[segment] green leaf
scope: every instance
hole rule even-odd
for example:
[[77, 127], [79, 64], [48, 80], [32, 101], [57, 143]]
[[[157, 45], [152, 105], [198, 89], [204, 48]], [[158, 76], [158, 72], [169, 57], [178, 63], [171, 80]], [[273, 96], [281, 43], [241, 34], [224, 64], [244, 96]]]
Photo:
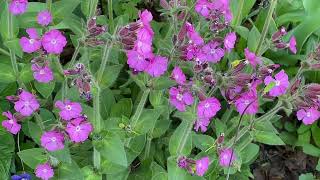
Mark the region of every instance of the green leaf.
[[163, 103], [164, 99], [164, 92], [159, 90], [153, 90], [150, 92], [149, 99], [149, 100], [153, 107], [155, 107], [159, 106]]
[[192, 135], [192, 140], [195, 146], [196, 147], [201, 150], [204, 151], [208, 150], [210, 148], [214, 145], [215, 141], [211, 136], [201, 134], [197, 134], [193, 132]]
[[259, 153], [259, 149], [260, 149], [258, 145], [251, 143], [242, 151], [241, 152], [241, 159], [243, 164], [248, 164], [253, 162], [257, 157]]
[[175, 81], [172, 80], [168, 77], [163, 77], [165, 76], [153, 79], [153, 81], [152, 85], [153, 89], [157, 90], [161, 90], [166, 89], [170, 87], [171, 87], [176, 84]]
[[[0, 25], [1, 23], [0, 30], [0, 34], [3, 40], [8, 40], [17, 36], [19, 31], [18, 22], [16, 18], [16, 16], [11, 15], [9, 11], [8, 10], [8, 6], [7, 1], [3, 1], [0, 3], [0, 7], [3, 7], [3, 11], [0, 12]], [[10, 38], [10, 33], [8, 27], [10, 19], [10, 15], [12, 19], [12, 24], [13, 28], [12, 31], [13, 33], [11, 37]]]
[[285, 144], [278, 135], [273, 132], [256, 131], [254, 133], [254, 139], [258, 142], [270, 145], [285, 145]]
[[163, 111], [163, 109], [158, 108], [156, 109], [144, 109], [139, 119], [135, 125], [136, 126], [132, 127], [135, 132], [139, 134], [144, 134], [148, 132], [153, 126], [154, 128], [155, 123], [160, 116]]
[[308, 174], [303, 174], [299, 176], [299, 180], [315, 180], [315, 177], [311, 174], [313, 173], [306, 173]]
[[101, 82], [98, 82], [102, 89], [107, 88], [111, 86], [116, 80], [117, 79], [120, 72], [123, 66], [124, 65], [114, 65], [112, 66], [108, 66], [106, 67], [102, 77]]
[[75, 161], [71, 161], [73, 162], [69, 164], [67, 163], [62, 163], [56, 171], [55, 169], [55, 175], [53, 179], [54, 180], [84, 180], [84, 176], [83, 173]]
[[307, 14], [311, 15], [315, 13], [320, 10], [320, 6], [319, 1], [315, 0], [302, 0], [304, 8], [307, 13]]
[[123, 167], [127, 167], [128, 166], [127, 161], [126, 154], [124, 149], [124, 145], [118, 135], [109, 133], [100, 141], [96, 142], [94, 142], [94, 145], [105, 159], [107, 162], [118, 165]]
[[320, 129], [317, 124], [318, 123], [314, 123], [312, 126], [311, 130], [312, 134], [312, 136], [313, 140], [318, 147], [320, 147]]
[[38, 12], [27, 12], [25, 13], [21, 16], [17, 16], [19, 24], [19, 27], [22, 28], [26, 29], [27, 28], [32, 28], [39, 27], [39, 24], [37, 22], [37, 18], [36, 18], [38, 14]]
[[75, 9], [80, 3], [80, 0], [60, 0], [62, 1], [58, 1], [52, 4], [52, 11], [53, 19], [63, 19], [72, 13]]
[[303, 144], [303, 152], [307, 154], [312, 156], [319, 157], [320, 155], [320, 149], [316, 147], [313, 145], [309, 144], [305, 144], [304, 146]]
[[[10, 167], [12, 162], [13, 154], [15, 147], [15, 143], [13, 138], [12, 135], [6, 132], [4, 132], [4, 130], [1, 126], [0, 131], [0, 140], [1, 138], [0, 145], [0, 152], [1, 156], [0, 157], [0, 179], [9, 179]], [[1, 6], [1, 2], [0, 4]]]
[[193, 122], [187, 121], [182, 121], [181, 123], [176, 129], [172, 135], [169, 142], [169, 151], [171, 155], [189, 155], [192, 149], [192, 138], [191, 133], [193, 125]]
[[20, 78], [23, 81], [21, 82], [28, 83], [33, 80], [34, 80], [32, 68], [31, 70], [31, 64], [25, 64], [21, 70], [19, 74]]
[[30, 167], [30, 168], [35, 169], [38, 164], [45, 163], [47, 161], [47, 157], [45, 151], [43, 149], [39, 148], [31, 148], [33, 149], [29, 149], [21, 151], [17, 153], [20, 158], [24, 163]]
[[127, 160], [128, 164], [130, 164], [140, 155], [143, 150], [145, 146], [146, 140], [146, 135], [140, 135], [142, 136], [137, 136], [133, 138], [131, 138], [129, 143], [126, 147], [126, 152]]
[[38, 124], [35, 123], [31, 121], [27, 121], [28, 127], [29, 129], [29, 133], [32, 139], [39, 145], [41, 145], [40, 139], [43, 132], [42, 131]]
[[100, 94], [100, 104], [101, 110], [100, 112], [103, 119], [107, 119], [109, 117], [111, 109], [116, 103], [115, 98], [112, 91], [111, 90], [107, 88], [107, 89], [102, 90]]
[[172, 122], [168, 119], [160, 118], [156, 123], [154, 128], [151, 134], [151, 137], [154, 138], [159, 138], [161, 136], [168, 130], [171, 123]]
[[259, 31], [256, 27], [257, 26], [253, 26], [249, 33], [248, 38], [248, 42], [247, 40], [248, 48], [251, 50], [249, 51], [255, 52], [257, 48], [259, 41], [261, 35]]
[[81, 20], [82, 19], [77, 16], [72, 14], [67, 17], [64, 18], [60, 23], [56, 25], [51, 27], [53, 29], [68, 29], [75, 33], [77, 35], [81, 37], [82, 35], [83, 37], [85, 33], [83, 29], [85, 29], [85, 27], [83, 27], [83, 24]]
[[73, 162], [72, 161], [69, 148], [67, 144], [66, 143], [64, 149], [51, 152], [50, 153], [53, 157], [57, 158], [60, 162], [69, 163]]
[[125, 99], [122, 99], [111, 107], [111, 110], [110, 117], [121, 117], [123, 116], [130, 117], [132, 110], [132, 100], [128, 98], [123, 98]]
[[14, 76], [13, 70], [11, 66], [3, 63], [0, 63], [0, 83], [11, 83], [16, 81], [15, 74]]
[[164, 168], [159, 165], [155, 162], [152, 162], [150, 166], [150, 168], [152, 172], [152, 179], [150, 180], [166, 180], [168, 179], [168, 175]]
[[44, 98], [48, 98], [51, 94], [53, 91], [55, 87], [55, 81], [52, 81], [48, 83], [40, 83], [36, 81], [35, 80], [34, 85], [37, 90]]
[[83, 172], [84, 178], [86, 180], [101, 180], [102, 178], [102, 176], [98, 174], [94, 171], [92, 167], [88, 166], [86, 166], [82, 168], [81, 171]]
[[12, 39], [8, 40], [3, 43], [6, 47], [12, 50], [17, 56], [21, 58], [23, 55], [22, 49], [19, 43], [19, 39], [17, 38]]

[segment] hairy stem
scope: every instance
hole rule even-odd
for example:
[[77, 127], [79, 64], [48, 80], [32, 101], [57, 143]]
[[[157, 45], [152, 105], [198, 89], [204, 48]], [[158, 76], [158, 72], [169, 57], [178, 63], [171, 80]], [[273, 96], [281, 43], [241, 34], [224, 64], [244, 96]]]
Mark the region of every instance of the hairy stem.
[[105, 70], [109, 56], [113, 45], [112, 41], [111, 43], [107, 43], [104, 48], [103, 52], [102, 61], [99, 69], [97, 73], [97, 77], [96, 81], [99, 85], [102, 79], [103, 75], [103, 74]]
[[139, 119], [141, 115], [146, 102], [149, 94], [150, 93], [150, 89], [148, 89], [150, 88], [146, 89], [143, 93], [139, 103], [135, 112], [131, 119], [131, 120], [130, 124], [132, 128], [134, 128]]
[[4, 49], [0, 48], [0, 53], [7, 56], [10, 56], [10, 53]]
[[80, 43], [78, 40], [78, 43], [76, 47], [72, 57], [68, 66], [68, 68], [72, 68], [74, 66], [75, 62], [80, 50]]
[[90, 0], [90, 4], [89, 8], [90, 6], [90, 11], [88, 19], [90, 19], [95, 16], [98, 3], [98, 0]]
[[277, 0], [271, 0], [271, 5], [270, 5], [268, 13], [266, 19], [265, 23], [263, 27], [262, 33], [260, 37], [258, 45], [256, 50], [256, 54], [260, 56], [261, 54], [261, 49], [264, 42], [269, 29], [272, 18], [272, 16], [274, 12], [277, 2]]
[[110, 28], [110, 32], [113, 32], [114, 30], [114, 26], [113, 11], [113, 7], [112, 0], [108, 0], [108, 16], [109, 20], [110, 24], [109, 22]]
[[240, 23], [241, 20], [242, 12], [244, 5], [244, 0], [239, 0], [239, 6], [237, 10], [239, 12], [237, 14], [233, 25], [236, 26], [238, 26], [241, 22]]

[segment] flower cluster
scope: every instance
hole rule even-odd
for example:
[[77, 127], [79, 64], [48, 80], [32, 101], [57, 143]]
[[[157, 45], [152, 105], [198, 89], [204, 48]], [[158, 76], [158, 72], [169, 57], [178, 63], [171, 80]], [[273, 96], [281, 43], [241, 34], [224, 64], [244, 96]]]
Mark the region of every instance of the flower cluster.
[[152, 51], [152, 44], [154, 33], [150, 24], [153, 18], [152, 14], [146, 10], [139, 13], [140, 20], [134, 23], [132, 23], [122, 28], [119, 32], [120, 40], [124, 45], [125, 49], [127, 49], [127, 58], [128, 56], [127, 64], [136, 72], [140, 72], [144, 71], [153, 77], [158, 77], [162, 75], [166, 72], [168, 64], [168, 58], [157, 55], [154, 55]]
[[286, 29], [283, 27], [282, 26], [279, 30], [272, 35], [272, 41], [275, 47], [279, 49], [284, 49], [288, 48], [292, 53], [296, 54], [297, 52], [296, 44], [296, 40], [294, 36], [291, 37], [288, 43], [286, 43], [283, 41], [283, 37], [287, 34]]

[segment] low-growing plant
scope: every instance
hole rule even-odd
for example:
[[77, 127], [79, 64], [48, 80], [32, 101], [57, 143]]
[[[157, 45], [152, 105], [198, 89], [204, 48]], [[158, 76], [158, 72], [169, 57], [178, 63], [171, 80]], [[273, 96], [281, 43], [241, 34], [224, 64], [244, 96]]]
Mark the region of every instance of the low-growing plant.
[[[97, 0], [66, 0], [39, 2], [29, 2], [25, 0], [1, 0], [0, 5], [0, 76], [0, 105], [2, 124], [0, 131], [0, 179], [12, 179], [17, 180], [38, 178], [46, 180], [51, 179], [67, 180], [132, 179], [245, 179], [254, 178], [250, 166], [258, 156], [260, 149], [259, 143], [270, 145], [290, 145], [303, 147], [304, 152], [313, 156], [320, 156], [319, 129], [317, 121], [320, 117], [320, 89], [319, 78], [312, 78], [310, 72], [320, 70], [320, 47], [312, 34], [318, 37], [320, 24], [314, 21], [320, 13], [319, 3], [314, 0], [264, 0], [259, 3], [255, 0], [163, 0], [155, 1], [125, 0], [101, 2]], [[285, 116], [294, 118], [290, 121], [280, 121]], [[313, 178], [311, 174], [303, 174], [300, 178]]]

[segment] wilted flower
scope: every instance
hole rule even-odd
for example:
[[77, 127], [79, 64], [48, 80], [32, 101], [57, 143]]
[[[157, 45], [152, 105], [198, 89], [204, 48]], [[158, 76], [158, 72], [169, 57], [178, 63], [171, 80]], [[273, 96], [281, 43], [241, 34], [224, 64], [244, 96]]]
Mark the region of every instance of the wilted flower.
[[65, 100], [64, 102], [60, 101], [58, 101], [55, 103], [55, 107], [59, 108], [60, 110], [59, 114], [62, 119], [68, 121], [74, 118], [80, 117], [81, 116], [82, 108], [80, 103], [76, 102], [72, 102], [69, 100]]
[[314, 123], [314, 122], [320, 118], [320, 111], [317, 110], [317, 108], [312, 107], [310, 108], [301, 108], [301, 109], [297, 111], [297, 116], [298, 120], [302, 120], [302, 121], [305, 125], [309, 125]]
[[190, 91], [186, 90], [185, 90], [181, 87], [175, 88], [177, 87], [171, 87], [169, 91], [170, 99], [170, 103], [174, 106], [180, 111], [184, 111], [186, 110], [186, 106], [189, 105], [193, 104], [194, 99]]
[[275, 79], [270, 76], [267, 76], [264, 80], [264, 82], [266, 86], [273, 82], [275, 83], [275, 86], [269, 91], [269, 95], [275, 97], [285, 94], [288, 87], [289, 87], [289, 83], [288, 76], [285, 72], [286, 71], [282, 70], [280, 72], [275, 75]]
[[36, 167], [35, 171], [35, 175], [39, 178], [43, 180], [48, 180], [54, 176], [54, 172], [50, 164], [48, 163], [43, 163], [45, 164], [40, 164]]
[[224, 45], [225, 49], [229, 52], [234, 48], [235, 44], [237, 38], [235, 32], [230, 32], [232, 33], [228, 33], [225, 38], [224, 41]]
[[42, 135], [40, 141], [41, 139], [41, 146], [45, 148], [46, 150], [51, 151], [55, 151], [60, 150], [64, 148], [64, 135], [61, 133], [57, 131], [49, 131], [47, 132], [46, 132]]
[[178, 84], [182, 85], [185, 84], [186, 80], [186, 76], [185, 75], [179, 66], [178, 66], [174, 67], [174, 68], [171, 74], [171, 78], [175, 80]]
[[11, 176], [11, 180], [32, 180], [32, 178], [30, 174], [27, 173], [23, 173], [19, 175], [15, 175]]
[[39, 39], [38, 34], [35, 28], [30, 28], [26, 29], [26, 31], [29, 36], [29, 38], [25, 37], [22, 37], [19, 42], [19, 43], [23, 51], [27, 53], [32, 53], [40, 49], [41, 47], [41, 41]]
[[215, 116], [217, 112], [221, 109], [221, 105], [219, 101], [214, 97], [209, 97], [211, 98], [207, 98], [207, 99], [200, 102], [197, 107], [197, 112], [198, 118], [211, 118]]
[[206, 172], [208, 169], [210, 162], [209, 158], [208, 157], [204, 157], [198, 160], [196, 160], [196, 174], [199, 176], [203, 176]]
[[34, 96], [34, 95], [24, 90], [22, 90], [18, 97], [19, 97], [19, 100], [15, 102], [14, 108], [18, 113], [19, 111], [21, 115], [26, 116], [30, 116], [31, 114], [39, 109], [40, 105]]
[[9, 111], [6, 112], [3, 112], [2, 115], [8, 118], [7, 119], [7, 120], [2, 121], [2, 126], [8, 131], [13, 134], [17, 134], [20, 130], [21, 129], [21, 125], [17, 123], [17, 121], [13, 114]]
[[257, 57], [253, 52], [249, 52], [251, 51], [247, 48], [245, 50], [245, 57], [254, 68], [258, 65], [256, 64], [260, 64], [262, 63], [260, 57]]
[[14, 15], [19, 15], [25, 13], [25, 12], [27, 9], [28, 4], [28, 0], [12, 0], [9, 5], [9, 11]]
[[33, 77], [39, 82], [43, 83], [47, 83], [53, 80], [53, 77], [54, 79], [53, 73], [49, 66], [46, 65], [42, 66], [41, 66], [37, 64], [32, 64]]
[[219, 162], [220, 166], [225, 167], [229, 167], [234, 162], [236, 158], [235, 154], [233, 150], [228, 148], [229, 149], [224, 149], [219, 152]]
[[210, 123], [210, 118], [203, 117], [199, 117], [195, 122], [194, 126], [194, 130], [197, 131], [206, 132], [207, 130], [207, 128]]
[[77, 143], [82, 142], [83, 142], [88, 139], [90, 133], [92, 132], [93, 128], [90, 122], [87, 121], [86, 118], [82, 117], [77, 117], [79, 118], [74, 119], [67, 124], [66, 131], [68, 134], [71, 140], [72, 141]]
[[53, 29], [44, 34], [42, 40], [42, 44], [44, 49], [49, 53], [58, 54], [62, 53], [64, 47], [66, 46], [67, 42], [66, 38], [65, 37], [59, 30]]
[[168, 63], [168, 59], [166, 57], [158, 56], [153, 57], [155, 58], [150, 59], [149, 65], [146, 67], [145, 72], [146, 72], [153, 77], [158, 77], [164, 74], [167, 70]]
[[48, 26], [52, 21], [52, 17], [51, 13], [47, 10], [45, 10], [40, 12], [39, 12], [37, 17], [37, 21], [40, 25], [44, 26]]

